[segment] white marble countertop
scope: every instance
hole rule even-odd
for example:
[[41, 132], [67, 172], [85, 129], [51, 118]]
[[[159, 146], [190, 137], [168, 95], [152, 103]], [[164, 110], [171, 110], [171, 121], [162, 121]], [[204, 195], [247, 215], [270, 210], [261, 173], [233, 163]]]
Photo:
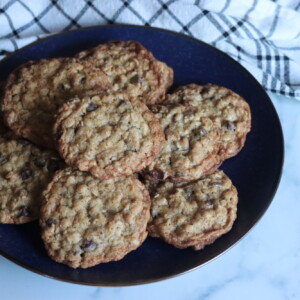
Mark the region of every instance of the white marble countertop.
[[132, 287], [112, 288], [92, 287], [77, 285], [61, 282], [35, 274], [20, 267], [0, 256], [0, 300], [15, 300], [24, 299], [37, 300], [68, 299], [76, 300], [93, 299], [144, 299], [170, 299], [175, 300], [189, 299], [252, 299], [300, 299], [300, 220], [299, 216], [300, 206], [300, 163], [299, 155], [300, 143], [300, 103], [295, 100], [270, 94], [272, 100], [277, 110], [282, 124], [285, 140], [285, 160], [282, 180], [276, 195], [269, 209], [259, 223], [238, 243], [231, 249], [213, 261], [198, 269], [172, 279], [156, 283]]

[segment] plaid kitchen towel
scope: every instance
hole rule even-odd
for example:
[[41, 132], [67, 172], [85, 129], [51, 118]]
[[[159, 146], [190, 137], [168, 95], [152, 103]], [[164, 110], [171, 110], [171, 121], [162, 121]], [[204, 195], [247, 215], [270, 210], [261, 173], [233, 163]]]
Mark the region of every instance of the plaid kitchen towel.
[[290, 96], [300, 100], [300, 0], [221, 0], [216, 1], [208, 0], [88, 0], [29, 0], [0, 0], [0, 58], [37, 39], [51, 34], [99, 24], [134, 24], [152, 26], [168, 29], [189, 35], [208, 43], [225, 52], [238, 61], [252, 73], [268, 91]]

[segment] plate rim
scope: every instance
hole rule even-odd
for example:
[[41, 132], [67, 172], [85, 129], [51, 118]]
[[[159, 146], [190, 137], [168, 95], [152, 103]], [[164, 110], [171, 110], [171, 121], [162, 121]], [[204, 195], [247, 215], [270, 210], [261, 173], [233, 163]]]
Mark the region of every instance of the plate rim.
[[193, 271], [211, 262], [227, 252], [244, 238], [259, 222], [270, 206], [276, 194], [282, 178], [285, 155], [284, 142], [284, 136], [280, 119], [274, 105], [267, 92], [253, 75], [240, 63], [224, 52], [213, 46], [201, 40], [191, 36], [186, 35], [182, 33], [167, 29], [157, 27], [131, 24], [105, 24], [101, 25], [95, 25], [52, 34], [46, 36], [38, 39], [28, 44], [9, 54], [0, 61], [0, 71], [1, 69], [1, 65], [18, 53], [39, 43], [56, 37], [78, 32], [92, 29], [111, 28], [134, 28], [145, 29], [153, 31], [160, 31], [179, 36], [179, 37], [191, 40], [221, 55], [226, 59], [230, 61], [241, 69], [245, 75], [249, 76], [256, 84], [269, 103], [271, 109], [279, 128], [280, 150], [279, 175], [277, 173], [277, 179], [274, 183], [274, 190], [258, 215], [252, 221], [249, 226], [250, 226], [237, 240], [233, 242], [223, 251], [217, 255], [209, 259], [205, 262], [190, 269], [166, 276], [144, 280], [131, 282], [107, 283], [95, 283], [78, 281], [74, 280], [66, 279], [57, 275], [50, 275], [39, 270], [37, 268], [31, 267], [19, 261], [0, 249], [0, 255], [19, 266], [36, 274], [41, 275], [47, 278], [73, 284], [78, 284], [86, 286], [109, 287], [119, 287], [143, 285], [158, 282], [177, 277]]

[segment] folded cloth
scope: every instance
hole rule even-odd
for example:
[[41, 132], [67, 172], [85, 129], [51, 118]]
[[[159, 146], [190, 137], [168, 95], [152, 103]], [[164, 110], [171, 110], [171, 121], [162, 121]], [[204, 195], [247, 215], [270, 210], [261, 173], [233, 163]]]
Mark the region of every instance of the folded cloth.
[[266, 90], [295, 98], [300, 100], [300, 4], [298, 0], [220, 0], [216, 1], [186, 0], [92, 0], [87, 1], [79, 0], [34, 0], [30, 1], [22, 0], [0, 0], [0, 58], [37, 39], [51, 34], [99, 24], [137, 24], [158, 27], [168, 29], [192, 36], [212, 45], [225, 52], [238, 61], [256, 77]]

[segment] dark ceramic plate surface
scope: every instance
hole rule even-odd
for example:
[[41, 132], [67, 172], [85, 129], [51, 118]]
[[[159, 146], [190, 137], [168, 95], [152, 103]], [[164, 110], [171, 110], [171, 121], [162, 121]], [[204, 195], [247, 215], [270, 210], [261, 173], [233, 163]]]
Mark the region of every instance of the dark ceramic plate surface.
[[173, 68], [175, 76], [174, 87], [194, 82], [200, 84], [209, 82], [229, 88], [244, 97], [249, 103], [252, 113], [252, 129], [247, 139], [245, 146], [237, 156], [226, 161], [221, 167], [232, 180], [239, 191], [238, 217], [231, 231], [201, 251], [195, 251], [188, 249], [182, 250], [174, 248], [158, 239], [148, 238], [139, 249], [130, 253], [121, 261], [102, 264], [88, 269], [73, 269], [53, 261], [47, 256], [39, 235], [38, 222], [24, 225], [6, 225], [0, 224], [0, 254], [18, 264], [37, 273], [65, 281], [89, 285], [110, 286], [132, 285], [156, 281], [171, 277], [193, 269], [206, 263], [219, 255], [236, 243], [252, 228], [265, 212], [271, 202], [280, 181], [283, 159], [283, 137], [280, 123], [276, 112], [268, 96], [258, 82], [240, 65], [225, 54], [202, 42], [173, 32], [153, 28], [133, 26], [101, 26], [65, 33], [41, 40], [22, 49], [8, 57], [0, 63], [0, 80], [4, 80], [14, 68], [27, 61], [50, 57], [68, 56], [82, 50], [110, 40], [136, 40], [152, 51], [157, 58], [165, 62]]

